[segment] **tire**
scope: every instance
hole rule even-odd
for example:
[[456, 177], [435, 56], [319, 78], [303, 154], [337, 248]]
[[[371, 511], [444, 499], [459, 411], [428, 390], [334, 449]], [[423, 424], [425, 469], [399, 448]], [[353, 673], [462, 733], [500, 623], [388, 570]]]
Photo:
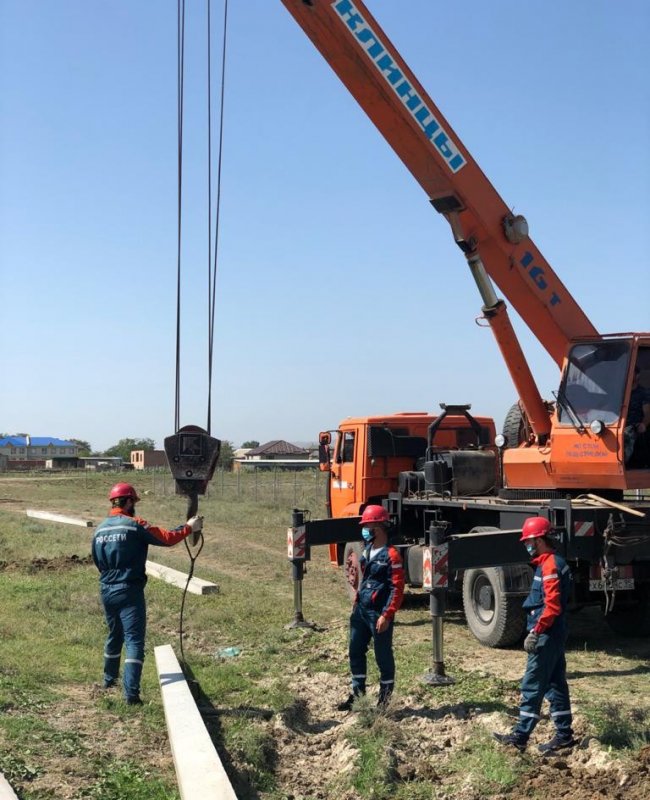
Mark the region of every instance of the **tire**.
[[[616, 604], [613, 611], [605, 616], [605, 620], [613, 632], [622, 637], [645, 637], [650, 636], [650, 587], [643, 585], [633, 592], [632, 602], [621, 605]], [[617, 601], [621, 594], [627, 594], [627, 592], [618, 592]]]
[[345, 545], [343, 561], [343, 565], [345, 584], [350, 600], [354, 601], [358, 587], [360, 571], [359, 566], [359, 560], [363, 550], [362, 542], [349, 542]]
[[[462, 598], [465, 615], [468, 626], [473, 634], [482, 645], [489, 647], [509, 647], [520, 641], [526, 629], [526, 614], [522, 606], [522, 598], [517, 595], [509, 595], [502, 593], [500, 575], [503, 571], [503, 567], [470, 569], [465, 571], [463, 578]], [[470, 532], [475, 533], [499, 530], [495, 527], [481, 526], [473, 528]]]
[[502, 432], [506, 440], [506, 448], [515, 448], [528, 440], [530, 430], [527, 419], [519, 403], [515, 403], [509, 410], [506, 415], [503, 426]]

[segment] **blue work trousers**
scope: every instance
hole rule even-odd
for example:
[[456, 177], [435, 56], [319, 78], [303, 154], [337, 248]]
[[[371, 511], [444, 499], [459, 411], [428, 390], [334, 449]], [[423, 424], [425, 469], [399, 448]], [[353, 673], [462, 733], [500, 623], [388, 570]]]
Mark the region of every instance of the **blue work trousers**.
[[355, 695], [364, 694], [366, 690], [367, 664], [367, 651], [371, 640], [373, 641], [375, 658], [380, 674], [380, 696], [387, 696], [393, 691], [395, 675], [395, 664], [392, 645], [393, 633], [393, 620], [382, 634], [378, 634], [376, 630], [376, 623], [379, 615], [376, 611], [362, 608], [358, 603], [353, 609], [350, 619], [350, 632], [349, 657], [352, 680], [352, 690]]
[[553, 636], [541, 634], [536, 652], [529, 654], [525, 673], [521, 685], [521, 700], [518, 722], [513, 732], [527, 739], [539, 721], [541, 709], [544, 698], [549, 701], [551, 717], [558, 734], [566, 738], [572, 738], [572, 717], [568, 685], [566, 677], [565, 639], [563, 635]]
[[115, 586], [102, 587], [101, 595], [108, 631], [104, 652], [104, 684], [112, 684], [118, 679], [122, 647], [125, 645], [125, 656], [123, 676], [123, 686], [125, 699], [139, 698], [141, 674], [143, 666], [146, 629], [146, 606], [144, 592], [144, 587], [120, 584]]

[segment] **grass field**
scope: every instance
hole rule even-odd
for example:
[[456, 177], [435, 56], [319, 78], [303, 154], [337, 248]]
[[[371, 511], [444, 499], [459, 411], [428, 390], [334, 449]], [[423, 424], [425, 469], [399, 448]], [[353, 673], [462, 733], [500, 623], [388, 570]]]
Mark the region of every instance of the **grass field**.
[[[293, 593], [284, 543], [292, 506], [311, 509], [315, 517], [324, 513], [321, 475], [268, 474], [257, 477], [218, 476], [200, 508], [205, 517], [205, 546], [196, 565], [196, 576], [218, 582], [221, 593], [204, 597], [189, 595], [186, 602], [184, 653], [201, 688], [205, 721], [240, 798], [271, 800], [309, 798], [450, 798], [545, 797], [552, 779], [556, 796], [582, 799], [601, 797], [647, 798], [650, 760], [650, 645], [647, 640], [618, 640], [595, 612], [582, 611], [572, 619], [568, 656], [570, 684], [582, 746], [562, 761], [539, 758], [532, 749], [521, 757], [494, 746], [489, 731], [509, 729], [525, 661], [522, 651], [485, 650], [468, 634], [459, 611], [451, 611], [445, 631], [447, 669], [457, 680], [452, 687], [432, 690], [419, 681], [431, 661], [431, 626], [426, 604], [412, 597], [400, 613], [395, 634], [398, 680], [395, 700], [388, 714], [378, 716], [369, 697], [353, 715], [340, 714], [333, 707], [347, 692], [347, 600], [340, 573], [330, 567], [324, 551], [315, 551], [304, 584], [304, 615], [318, 624], [317, 631], [284, 629], [293, 616]], [[142, 708], [126, 707], [117, 691], [107, 694], [94, 687], [101, 677], [104, 630], [95, 569], [88, 557], [92, 530], [32, 520], [23, 511], [32, 507], [100, 521], [107, 511], [105, 496], [115, 476], [101, 474], [76, 476], [5, 475], [0, 480], [0, 769], [23, 800], [90, 798], [109, 800], [178, 798], [153, 657], [153, 646], [170, 643], [179, 655], [180, 590], [152, 579], [147, 586], [148, 630]], [[144, 497], [137, 511], [152, 522], [172, 527], [184, 518], [185, 502], [154, 474], [130, 476]], [[151, 549], [151, 559], [185, 571], [190, 563], [184, 546]], [[236, 658], [220, 658], [217, 652], [232, 646], [242, 651]], [[550, 735], [547, 719], [536, 731], [536, 742]]]

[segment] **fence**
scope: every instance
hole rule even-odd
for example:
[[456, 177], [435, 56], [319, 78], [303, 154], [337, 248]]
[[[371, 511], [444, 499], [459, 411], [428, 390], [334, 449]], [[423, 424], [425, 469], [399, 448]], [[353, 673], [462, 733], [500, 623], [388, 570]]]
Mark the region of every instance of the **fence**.
[[[256, 470], [232, 472], [224, 470], [216, 471], [206, 493], [206, 497], [233, 501], [244, 500], [277, 505], [288, 504], [299, 505], [317, 497], [324, 501], [328, 475], [319, 471], [291, 471], [279, 469]], [[156, 495], [175, 494], [175, 483], [168, 471], [149, 470], [137, 476], [138, 486], [147, 487]]]
[[[218, 469], [215, 473], [206, 493], [206, 498], [234, 502], [242, 501], [278, 506], [294, 506], [321, 507], [325, 502], [327, 479], [328, 474], [315, 470], [288, 470], [267, 468], [234, 472]], [[136, 472], [72, 470], [53, 473], [48, 471], [35, 471], [27, 473], [3, 473], [0, 483], [6, 486], [16, 482], [29, 483], [36, 481], [42, 486], [64, 482], [72, 488], [81, 486], [85, 492], [105, 495], [112, 484], [124, 481], [133, 483], [140, 495], [149, 494], [160, 497], [171, 496], [176, 493], [175, 482], [167, 468], [153, 468]]]

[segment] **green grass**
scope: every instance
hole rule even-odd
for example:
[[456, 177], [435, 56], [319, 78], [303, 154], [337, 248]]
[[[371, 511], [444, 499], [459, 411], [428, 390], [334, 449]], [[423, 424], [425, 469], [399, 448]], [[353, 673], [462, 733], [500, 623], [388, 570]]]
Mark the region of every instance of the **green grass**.
[[79, 797], [94, 800], [146, 800], [174, 800], [178, 797], [176, 792], [171, 790], [156, 776], [136, 765], [125, 762], [112, 763], [109, 768], [101, 769], [93, 785], [82, 790]]
[[488, 796], [514, 787], [520, 777], [531, 764], [517, 753], [511, 753], [498, 747], [484, 729], [475, 727], [470, 738], [456, 751], [451, 755], [444, 769], [447, 774], [455, 777], [449, 789], [452, 793], [463, 785], [471, 787], [475, 790], [479, 788]]
[[604, 744], [611, 748], [618, 750], [637, 750], [644, 746], [650, 744], [650, 710], [642, 707], [626, 708], [610, 703], [604, 703], [603, 705], [587, 707], [585, 711], [593, 726], [596, 737]]
[[[0, 506], [0, 740], [0, 768], [25, 800], [58, 797], [55, 778], [68, 788], [66, 798], [177, 800], [178, 796], [153, 656], [154, 646], [168, 643], [179, 653], [178, 627], [181, 593], [173, 587], [152, 579], [147, 586], [148, 626], [142, 709], [127, 708], [119, 693], [94, 695], [92, 685], [100, 679], [105, 631], [95, 567], [88, 562], [90, 530], [36, 521]], [[197, 563], [196, 574], [220, 584], [220, 594], [186, 597], [184, 653], [212, 711], [205, 721], [242, 800], [282, 800], [292, 788], [280, 779], [278, 725], [281, 720], [295, 740], [296, 757], [306, 759], [303, 751], [319, 726], [338, 725], [324, 704], [317, 717], [308, 707], [301, 687], [320, 672], [339, 695], [326, 699], [332, 707], [348, 690], [347, 642], [349, 605], [341, 575], [330, 567], [324, 549], [315, 549], [304, 583], [304, 615], [319, 624], [321, 631], [284, 629], [293, 616], [293, 594], [285, 541], [295, 495], [299, 506], [322, 515], [322, 477], [259, 475], [256, 489], [249, 475], [239, 481], [227, 475], [199, 506], [206, 519], [205, 547]], [[427, 605], [414, 603], [399, 613], [396, 629], [397, 696], [409, 695], [409, 708], [428, 731], [444, 719], [467, 726], [468, 738], [430, 754], [412, 755], [413, 719], [378, 715], [374, 708], [378, 676], [372, 655], [369, 659], [369, 696], [352, 724], [340, 728], [354, 754], [349, 771], [331, 775], [324, 797], [425, 800], [438, 795], [458, 796], [464, 783], [488, 797], [511, 793], [535, 766], [528, 756], [517, 758], [495, 747], [475, 717], [484, 713], [503, 713], [516, 707], [520, 674], [512, 671], [522, 653], [484, 650], [469, 635], [458, 614], [451, 614], [445, 628], [446, 665], [456, 684], [437, 690], [420, 682], [431, 662], [431, 628]], [[647, 741], [649, 676], [642, 668], [650, 654], [646, 643], [624, 644], [604, 630], [596, 636], [589, 630], [589, 648], [570, 649], [570, 686], [588, 719], [582, 724], [615, 752], [631, 753]], [[28, 506], [99, 520], [107, 512], [106, 491], [119, 476], [103, 475], [0, 481], [0, 496]], [[161, 476], [129, 476], [144, 493], [139, 512], [152, 522], [172, 527], [184, 518], [185, 502], [167, 487], [163, 495]], [[171, 549], [151, 548], [150, 558], [186, 572], [189, 561], [183, 545]], [[219, 659], [216, 651], [233, 645], [242, 651], [237, 658]], [[603, 707], [604, 696], [619, 708], [619, 715]]]

